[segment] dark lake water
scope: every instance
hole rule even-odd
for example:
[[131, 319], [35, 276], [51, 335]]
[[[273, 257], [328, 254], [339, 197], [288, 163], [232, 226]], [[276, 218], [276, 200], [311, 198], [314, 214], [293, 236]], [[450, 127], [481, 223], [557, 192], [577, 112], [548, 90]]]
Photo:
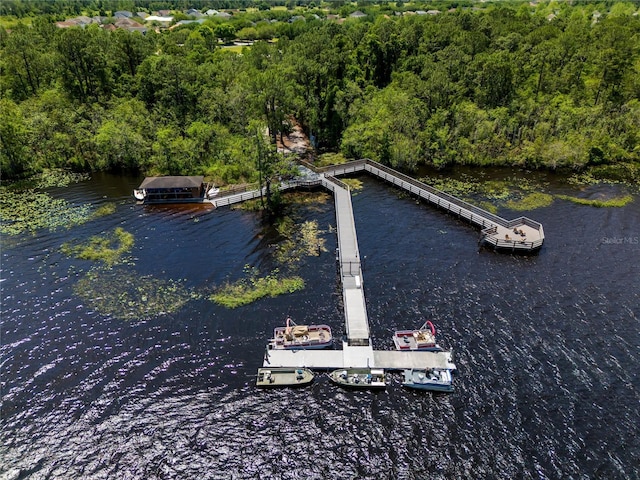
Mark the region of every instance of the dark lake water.
[[[428, 317], [437, 325], [440, 343], [456, 352], [455, 392], [448, 395], [404, 390], [396, 373], [385, 392], [345, 392], [320, 376], [309, 389], [260, 391], [253, 387], [269, 333], [289, 314], [300, 323], [329, 323], [339, 337], [344, 331], [335, 255], [335, 218], [332, 201], [300, 211], [301, 218], [318, 222], [330, 252], [304, 260], [298, 273], [307, 281], [305, 290], [230, 311], [204, 298], [190, 300], [178, 312], [125, 322], [91, 309], [73, 290], [92, 263], [68, 258], [59, 251], [62, 244], [122, 227], [136, 237], [129, 268], [131, 277], [179, 280], [189, 290], [209, 293], [215, 285], [242, 277], [245, 264], [269, 270], [273, 265], [270, 233], [258, 214], [222, 208], [152, 208], [136, 205], [130, 195], [140, 179], [103, 175], [67, 188], [49, 190], [53, 196], [77, 203], [117, 203], [116, 213], [70, 229], [2, 239], [2, 274], [0, 479], [352, 479], [639, 479], [640, 471], [640, 198], [623, 208], [599, 209], [561, 201], [525, 214], [542, 223], [547, 237], [543, 249], [536, 256], [512, 256], [478, 248], [478, 230], [368, 177], [353, 199], [360, 251], [365, 258], [364, 285], [374, 344], [377, 349], [392, 349], [391, 335], [395, 329], [417, 327]], [[566, 183], [551, 178], [548, 189], [551, 193], [576, 193]], [[522, 214], [502, 209], [499, 214], [510, 219]]]

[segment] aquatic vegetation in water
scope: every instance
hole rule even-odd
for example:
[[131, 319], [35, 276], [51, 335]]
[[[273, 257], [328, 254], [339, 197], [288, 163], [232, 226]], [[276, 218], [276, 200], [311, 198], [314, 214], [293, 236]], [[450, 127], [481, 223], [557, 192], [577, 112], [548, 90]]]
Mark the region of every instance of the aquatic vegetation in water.
[[478, 202], [473, 200], [465, 200], [469, 203], [474, 204], [483, 209], [493, 214], [497, 214], [498, 212], [498, 206], [495, 204], [489, 201], [482, 201]]
[[552, 204], [554, 200], [553, 195], [540, 192], [534, 192], [536, 193], [531, 193], [518, 200], [510, 200], [506, 203], [506, 207], [513, 210], [522, 211], [534, 210], [534, 209], [548, 206]]
[[310, 192], [304, 191], [293, 191], [291, 192], [287, 192], [284, 198], [286, 205], [291, 206], [298, 206], [313, 207], [326, 204], [329, 199], [333, 197], [325, 191], [314, 191]]
[[[246, 305], [265, 297], [273, 297], [297, 291], [303, 289], [305, 285], [304, 280], [298, 276], [282, 276], [279, 269], [275, 269], [269, 274], [262, 278], [256, 268], [245, 266], [245, 277], [234, 283], [226, 283], [209, 298], [220, 305], [230, 308]], [[326, 251], [325, 239], [320, 237], [321, 232], [316, 221], [306, 221], [298, 224], [289, 215], [279, 219], [276, 229], [280, 236], [285, 238], [275, 246], [274, 256], [277, 262], [288, 267], [288, 269], [295, 269], [304, 256], [317, 256]]]
[[460, 179], [442, 177], [438, 178], [424, 178], [420, 180], [442, 191], [458, 197], [463, 197], [471, 195], [479, 195], [483, 197], [487, 200], [506, 200], [524, 192], [532, 192], [538, 190], [544, 186], [526, 178], [507, 178], [503, 180], [485, 180], [482, 178], [476, 178], [469, 175], [462, 175]]
[[40, 229], [46, 229], [53, 230], [63, 227], [67, 228], [87, 222], [91, 218], [90, 205], [74, 206], [65, 200], [52, 198], [48, 193], [29, 191], [20, 192], [7, 189], [2, 189], [0, 197], [0, 232], [10, 235], [17, 235], [27, 232], [32, 233]]
[[598, 207], [602, 208], [609, 207], [622, 207], [632, 202], [635, 198], [631, 195], [625, 195], [625, 196], [607, 199], [588, 199], [576, 197], [565, 195], [557, 195], [557, 198], [564, 200], [570, 201], [577, 204]]
[[257, 270], [247, 266], [245, 269], [249, 276], [234, 283], [227, 283], [210, 296], [211, 300], [220, 305], [230, 308], [234, 308], [249, 304], [259, 299], [266, 297], [274, 297], [280, 295], [297, 291], [304, 288], [304, 280], [297, 276], [286, 277], [280, 276], [280, 271], [276, 269], [266, 276], [260, 277]]
[[360, 180], [356, 178], [344, 178], [340, 180], [342, 181], [342, 182], [349, 186], [350, 190], [355, 191], [361, 190], [363, 187], [363, 182]]
[[84, 173], [78, 173], [63, 169], [58, 168], [54, 169], [45, 169], [40, 173], [31, 178], [35, 183], [35, 187], [41, 189], [52, 187], [65, 187], [73, 183], [77, 183], [88, 180], [90, 178], [88, 174]]
[[276, 248], [275, 255], [276, 260], [280, 263], [290, 265], [294, 264], [300, 261], [303, 256], [317, 256], [327, 251], [325, 239], [320, 237], [320, 233], [325, 233], [319, 229], [316, 221], [306, 221], [300, 224], [295, 223], [293, 219], [287, 216], [280, 219], [276, 227], [277, 231], [285, 239], [278, 244]]
[[197, 294], [191, 293], [182, 285], [176, 281], [155, 279], [150, 276], [141, 276], [124, 267], [118, 267], [114, 269], [97, 268], [90, 271], [78, 281], [74, 288], [75, 293], [91, 308], [104, 315], [108, 315], [123, 320], [132, 320], [153, 317], [174, 312], [178, 310], [191, 299], [200, 298]]
[[97, 261], [101, 261], [108, 265], [112, 265], [116, 263], [121, 259], [122, 255], [130, 251], [134, 244], [134, 236], [130, 233], [119, 227], [111, 235], [99, 236], [94, 236], [88, 239], [88, 241], [80, 244], [74, 245], [70, 243], [66, 243], [61, 246], [61, 251], [68, 256], [74, 256], [80, 259]]
[[113, 214], [116, 210], [116, 206], [114, 202], [111, 202], [104, 204], [97, 208], [93, 213], [92, 217], [94, 218], [98, 218], [109, 215]]
[[45, 169], [41, 172], [33, 175], [28, 178], [8, 184], [7, 188], [15, 192], [37, 189], [42, 189], [54, 187], [66, 187], [73, 183], [77, 183], [90, 179], [89, 175], [85, 173], [78, 173], [68, 170], [60, 168]]
[[583, 186], [603, 184], [623, 184], [636, 189], [640, 188], [640, 163], [621, 162], [609, 165], [602, 165], [592, 166], [583, 172], [577, 173], [568, 178], [568, 182], [574, 185]]

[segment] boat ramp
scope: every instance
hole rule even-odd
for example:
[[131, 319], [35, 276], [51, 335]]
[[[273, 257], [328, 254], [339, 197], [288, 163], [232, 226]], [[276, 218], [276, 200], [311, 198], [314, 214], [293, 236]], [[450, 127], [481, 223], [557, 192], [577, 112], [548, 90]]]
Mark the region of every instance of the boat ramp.
[[[286, 350], [266, 349], [263, 367], [303, 367], [321, 370], [344, 368], [378, 368], [390, 370], [440, 368], [455, 370], [451, 351], [412, 351], [374, 350], [371, 341], [364, 290], [364, 281], [349, 187], [336, 176], [364, 171], [393, 184], [481, 228], [481, 242], [501, 250], [527, 252], [538, 250], [544, 241], [544, 232], [541, 224], [524, 217], [509, 221], [373, 161], [367, 159], [318, 169], [306, 164], [308, 172], [304, 178], [281, 184], [281, 190], [322, 186], [334, 194], [338, 242], [337, 258], [341, 277], [346, 333], [346, 337], [342, 343], [342, 350]], [[255, 190], [220, 197], [212, 200], [213, 204], [218, 207], [260, 197], [265, 191]]]

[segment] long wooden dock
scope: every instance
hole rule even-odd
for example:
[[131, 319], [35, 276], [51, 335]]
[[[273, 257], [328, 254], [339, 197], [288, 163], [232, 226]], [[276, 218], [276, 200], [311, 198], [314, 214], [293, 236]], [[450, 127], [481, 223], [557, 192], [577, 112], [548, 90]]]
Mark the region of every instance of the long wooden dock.
[[[456, 369], [451, 352], [430, 352], [374, 350], [372, 346], [367, 313], [362, 269], [349, 187], [335, 176], [365, 171], [413, 194], [480, 227], [482, 231], [482, 241], [497, 248], [522, 251], [532, 251], [540, 248], [544, 240], [544, 232], [541, 224], [524, 217], [509, 221], [438, 190], [430, 186], [375, 162], [366, 159], [321, 169], [305, 164], [313, 173], [305, 178], [284, 183], [277, 187], [283, 190], [321, 186], [331, 191], [334, 195], [338, 241], [338, 259], [342, 287], [346, 333], [341, 350], [266, 350], [263, 365], [267, 367], [304, 367], [316, 369], [331, 369], [355, 367], [382, 368], [392, 370], [416, 368], [439, 368]], [[219, 197], [211, 201], [217, 207], [257, 198], [265, 194], [264, 190], [252, 190]]]

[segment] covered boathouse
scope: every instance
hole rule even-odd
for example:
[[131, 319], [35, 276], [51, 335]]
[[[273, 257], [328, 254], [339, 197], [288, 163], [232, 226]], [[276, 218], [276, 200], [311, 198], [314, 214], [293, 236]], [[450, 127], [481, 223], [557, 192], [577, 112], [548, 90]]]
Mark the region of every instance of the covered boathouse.
[[203, 202], [206, 198], [206, 194], [208, 186], [204, 181], [204, 176], [161, 176], [157, 177], [146, 177], [139, 187], [134, 190], [134, 197], [138, 200], [148, 203], [194, 203]]

